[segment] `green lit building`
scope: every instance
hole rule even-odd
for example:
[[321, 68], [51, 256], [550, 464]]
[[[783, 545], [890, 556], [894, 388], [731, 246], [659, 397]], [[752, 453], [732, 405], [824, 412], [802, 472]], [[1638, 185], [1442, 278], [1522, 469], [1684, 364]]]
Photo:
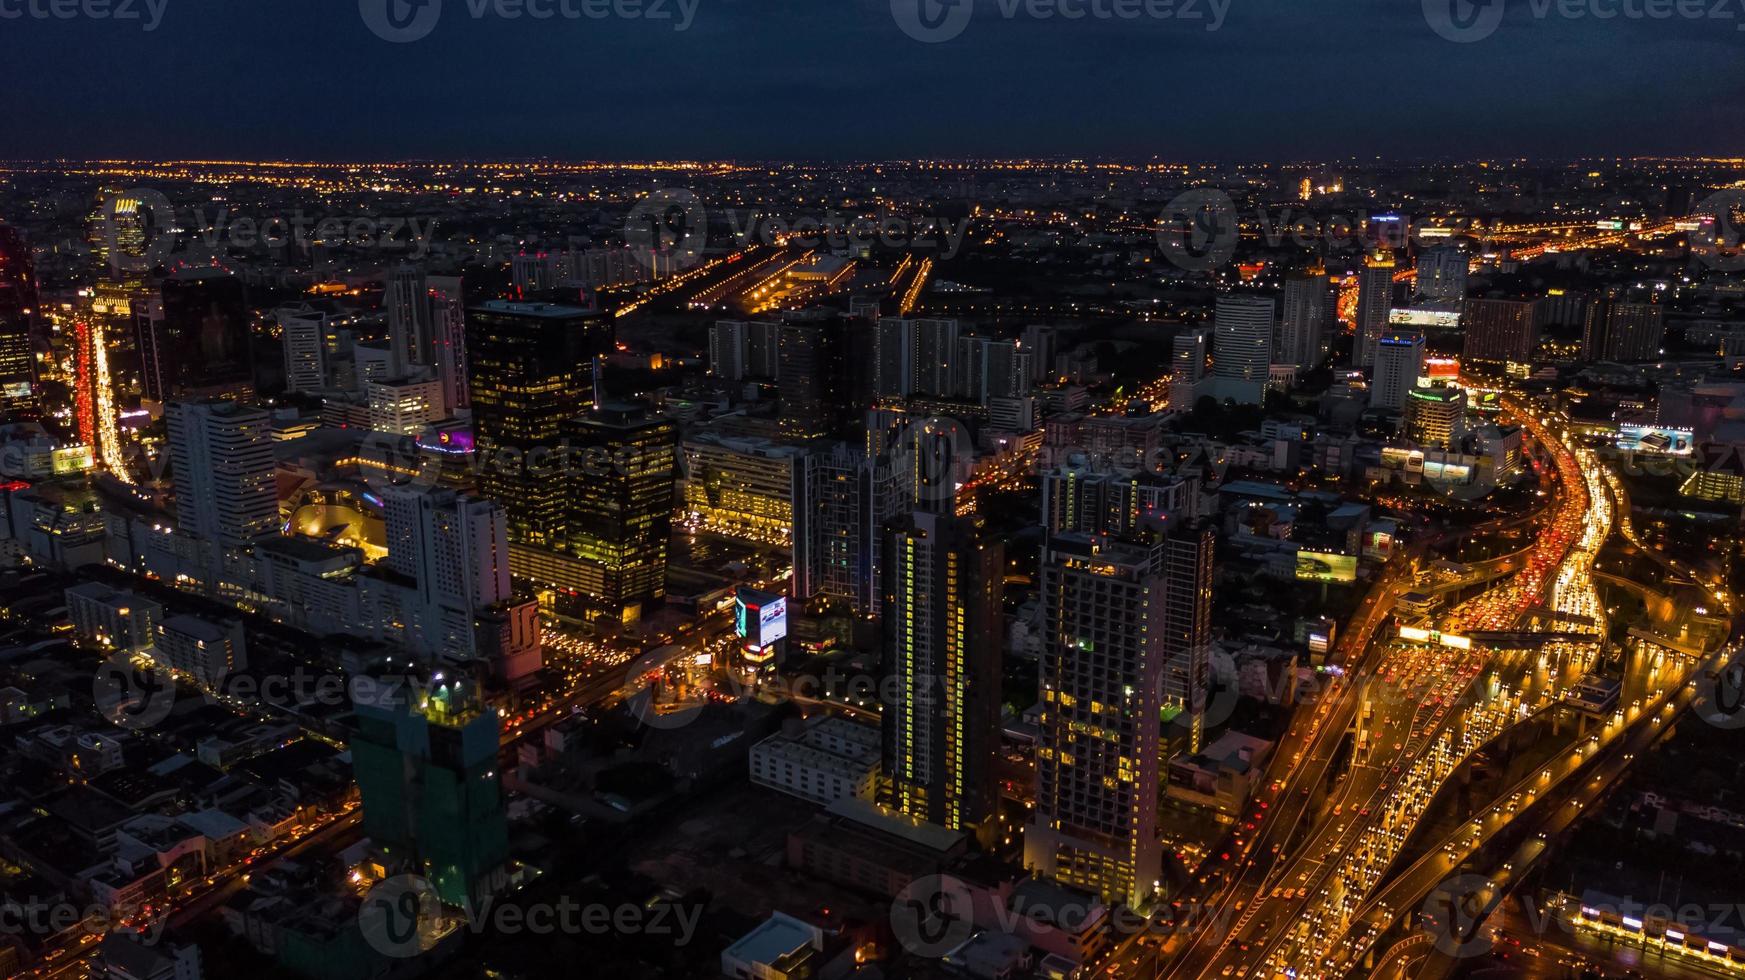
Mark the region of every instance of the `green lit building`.
[[448, 682], [438, 673], [425, 691], [408, 684], [396, 696], [357, 705], [358, 732], [350, 746], [356, 780], [361, 794], [365, 831], [390, 864], [407, 867], [426, 878], [444, 903], [459, 906], [499, 890], [505, 881], [508, 849], [506, 811], [498, 772], [499, 722], [494, 710], [483, 707], [467, 682]]

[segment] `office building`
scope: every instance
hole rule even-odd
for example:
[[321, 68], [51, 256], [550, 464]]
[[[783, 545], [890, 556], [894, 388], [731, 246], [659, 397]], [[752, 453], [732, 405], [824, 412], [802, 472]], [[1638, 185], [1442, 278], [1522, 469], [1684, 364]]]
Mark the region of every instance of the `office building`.
[[129, 654], [144, 651], [156, 642], [156, 625], [163, 619], [164, 609], [159, 603], [130, 591], [114, 589], [101, 583], [89, 582], [65, 588], [64, 596], [68, 617], [78, 635], [94, 642], [101, 648], [118, 650]]
[[802, 601], [818, 597], [834, 600], [861, 615], [876, 616], [882, 603], [881, 563], [886, 525], [908, 508], [900, 475], [887, 458], [871, 455], [859, 449], [839, 444], [809, 453], [803, 460], [802, 495], [795, 499], [793, 535], [793, 594]]
[[462, 280], [458, 277], [426, 276], [427, 297], [433, 346], [431, 367], [441, 387], [443, 403], [450, 415], [470, 407], [470, 388], [466, 338], [466, 312], [462, 291]]
[[500, 505], [444, 489], [388, 488], [382, 492], [388, 567], [414, 583], [420, 615], [415, 622], [423, 635], [412, 640], [418, 648], [460, 655], [475, 653], [475, 616], [490, 608], [512, 601], [510, 560], [506, 512]]
[[1033, 356], [1016, 341], [1004, 341], [978, 337], [960, 338], [960, 348], [956, 366], [959, 376], [956, 386], [956, 397], [985, 405], [995, 398], [1018, 397], [1030, 392]]
[[306, 305], [283, 308], [274, 313], [280, 330], [283, 350], [286, 392], [311, 394], [327, 389], [327, 355], [328, 339], [327, 316]]
[[1165, 708], [1180, 720], [1177, 727], [1185, 732], [1187, 751], [1197, 752], [1205, 745], [1204, 717], [1210, 682], [1210, 649], [1216, 534], [1208, 523], [1181, 522], [1174, 525], [1158, 547], [1158, 572], [1164, 579], [1159, 622], [1160, 646], [1164, 659], [1162, 691]]
[[566, 536], [560, 550], [575, 561], [571, 567], [582, 574], [580, 580], [554, 580], [546, 584], [573, 589], [587, 613], [630, 624], [665, 597], [668, 548], [676, 489], [677, 427], [671, 420], [651, 415], [638, 405], [605, 404], [568, 425], [572, 450], [573, 485]]
[[36, 407], [35, 323], [38, 315], [37, 287], [31, 252], [16, 229], [0, 224], [0, 411], [12, 411]]
[[1429, 300], [1456, 303], [1464, 299], [1468, 280], [1469, 258], [1458, 248], [1448, 244], [1427, 250], [1420, 255], [1417, 265], [1416, 290], [1417, 295]]
[[166, 409], [169, 451], [175, 488], [177, 521], [180, 530], [224, 545], [241, 545], [279, 532], [279, 514], [269, 412], [259, 408], [216, 398], [193, 402], [172, 402]]
[[1463, 361], [1514, 362], [1526, 363], [1530, 360], [1538, 341], [1534, 302], [1529, 300], [1496, 298], [1469, 298], [1463, 302], [1462, 321], [1464, 332]]
[[1464, 389], [1444, 381], [1421, 387], [1414, 387], [1407, 392], [1405, 411], [1405, 434], [1408, 439], [1422, 448], [1452, 451], [1457, 448], [1464, 434], [1464, 418], [1466, 406], [1466, 395]]
[[809, 722], [793, 719], [781, 731], [753, 745], [748, 763], [752, 782], [826, 807], [844, 799], [873, 800], [877, 794], [880, 762], [880, 729], [842, 717], [825, 715]]
[[878, 321], [874, 329], [874, 350], [873, 355], [874, 393], [879, 397], [906, 397], [914, 391], [914, 320], [900, 318], [883, 318]]
[[421, 369], [421, 374], [411, 377], [399, 377], [365, 382], [365, 395], [368, 408], [369, 425], [372, 431], [412, 436], [420, 435], [432, 423], [445, 417], [447, 412], [442, 400], [442, 383], [430, 374], [429, 369]]
[[1408, 393], [1414, 388], [1423, 372], [1425, 357], [1425, 337], [1421, 331], [1389, 329], [1379, 339], [1374, 377], [1371, 387], [1370, 407], [1398, 412], [1404, 409]]
[[424, 876], [444, 904], [473, 907], [505, 884], [508, 853], [507, 818], [497, 763], [500, 750], [499, 721], [495, 710], [483, 707], [469, 683], [438, 673], [426, 683], [380, 684], [381, 695], [357, 703], [357, 732], [349, 746], [362, 805], [364, 832], [390, 865]]
[[754, 438], [732, 438], [710, 433], [700, 433], [684, 439], [681, 498], [685, 522], [708, 532], [760, 544], [791, 544], [794, 521], [794, 501], [803, 497], [804, 448]]
[[435, 335], [426, 274], [419, 267], [407, 265], [391, 269], [385, 278], [383, 304], [388, 317], [391, 370], [402, 375], [415, 367], [429, 366], [434, 362]]
[[189, 678], [208, 690], [215, 689], [234, 673], [248, 667], [245, 633], [242, 621], [238, 619], [212, 620], [192, 615], [178, 615], [165, 618], [156, 625], [155, 661]]
[[1290, 274], [1284, 286], [1282, 318], [1274, 361], [1304, 369], [1317, 367], [1324, 359], [1331, 325], [1328, 320], [1329, 308], [1329, 282], [1324, 270], [1317, 269]]
[[1041, 669], [1042, 710], [1036, 759], [1037, 781], [1034, 817], [1024, 836], [1024, 866], [1059, 883], [1137, 907], [1156, 891], [1162, 877], [1162, 846], [1158, 837], [1158, 804], [1161, 782], [1164, 651], [1164, 584], [1154, 549], [1086, 535], [1063, 535], [1050, 540], [1043, 557], [1042, 584], [1044, 650]]
[[509, 536], [513, 545], [552, 548], [565, 541], [570, 505], [581, 484], [558, 473], [567, 425], [592, 404], [594, 362], [614, 345], [611, 320], [596, 312], [561, 305], [492, 301], [468, 311], [466, 343], [478, 470], [477, 487], [483, 496], [502, 505], [509, 515]]
[[954, 392], [954, 384], [957, 373], [955, 365], [962, 333], [957, 320], [917, 319], [908, 322], [910, 331], [912, 393], [941, 397], [951, 397]]
[[780, 364], [780, 341], [782, 326], [779, 322], [718, 321], [710, 331], [709, 362], [711, 374], [728, 381], [777, 380]]
[[1139, 536], [1165, 518], [1180, 519], [1191, 515], [1194, 510], [1192, 496], [1198, 489], [1188, 481], [1125, 468], [1098, 470], [1091, 467], [1067, 464], [1042, 474], [1042, 525], [1050, 536], [1069, 533], [1110, 535], [1127, 538]]
[[1216, 396], [1245, 404], [1261, 404], [1270, 375], [1276, 303], [1271, 296], [1224, 293], [1217, 298], [1214, 323], [1213, 390]]
[[1380, 337], [1389, 324], [1393, 303], [1396, 264], [1390, 252], [1377, 250], [1366, 257], [1363, 267], [1359, 273], [1353, 363], [1359, 367], [1370, 367], [1374, 364]]
[[980, 517], [955, 518], [918, 511], [891, 524], [885, 548], [883, 611], [885, 689], [895, 694], [882, 708], [884, 776], [881, 799], [890, 808], [951, 830], [979, 829], [991, 834], [998, 801], [994, 765], [998, 755], [1003, 617], [1004, 548]]
[[208, 267], [186, 271], [163, 281], [160, 292], [161, 305], [145, 307], [145, 316], [136, 316], [144, 397], [159, 402], [207, 397], [225, 397], [247, 401], [255, 392], [254, 342], [243, 282], [226, 270]]
[[1626, 363], [1652, 361], [1660, 358], [1665, 338], [1664, 306], [1648, 302], [1630, 302], [1614, 297], [1596, 297], [1588, 307], [1584, 328], [1582, 351], [1584, 360], [1622, 362]]
[[857, 321], [831, 317], [794, 317], [781, 324], [778, 373], [780, 425], [784, 436], [796, 439], [824, 437], [843, 431], [864, 407], [857, 398], [857, 378], [866, 381], [864, 365], [852, 358], [850, 330], [859, 326]]
[[1188, 411], [1192, 409], [1201, 391], [1209, 349], [1209, 336], [1207, 331], [1199, 330], [1181, 333], [1173, 339], [1169, 396], [1169, 407], [1178, 411]]
[[1022, 347], [1031, 354], [1032, 380], [1039, 384], [1045, 383], [1053, 376], [1054, 362], [1060, 343], [1059, 332], [1055, 327], [1033, 324], [1026, 327], [1022, 339]]

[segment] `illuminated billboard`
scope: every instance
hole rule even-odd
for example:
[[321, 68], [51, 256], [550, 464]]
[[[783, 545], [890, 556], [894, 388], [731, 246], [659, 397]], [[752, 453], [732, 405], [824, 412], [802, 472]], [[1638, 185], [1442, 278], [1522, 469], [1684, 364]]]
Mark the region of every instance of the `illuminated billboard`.
[[1351, 583], [1356, 581], [1358, 560], [1355, 556], [1307, 551], [1298, 551], [1296, 562], [1296, 579], [1300, 581]]
[[737, 633], [748, 649], [762, 650], [785, 638], [788, 634], [786, 596], [745, 588], [738, 590], [736, 605]]
[[94, 467], [94, 457], [92, 448], [85, 445], [74, 445], [53, 450], [51, 456], [52, 471], [56, 476], [88, 471]]
[[1693, 430], [1649, 427], [1634, 425], [1624, 425], [1619, 427], [1618, 444], [1619, 450], [1678, 456], [1688, 456], [1694, 453], [1694, 435]]
[[1456, 310], [1447, 310], [1428, 308], [1397, 308], [1389, 313], [1389, 325], [1413, 327], [1431, 330], [1455, 330], [1461, 326], [1461, 313]]

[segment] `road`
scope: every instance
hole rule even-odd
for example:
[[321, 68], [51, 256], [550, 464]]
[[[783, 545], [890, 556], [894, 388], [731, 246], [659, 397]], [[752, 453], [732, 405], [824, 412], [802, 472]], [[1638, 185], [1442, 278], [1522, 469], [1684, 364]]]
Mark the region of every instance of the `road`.
[[[1488, 673], [1495, 651], [1453, 646], [1411, 646], [1383, 640], [1373, 667], [1360, 667], [1363, 727], [1368, 743], [1311, 821], [1303, 845], [1279, 850], [1283, 857], [1263, 872], [1264, 859], [1245, 864], [1231, 897], [1243, 910], [1228, 934], [1194, 936], [1171, 965], [1167, 976], [1271, 976], [1288, 968], [1304, 975], [1315, 973], [1351, 914], [1408, 837], [1448, 773], [1526, 707], [1521, 694], [1504, 689]], [[1548, 595], [1578, 596], [1583, 577], [1570, 569], [1591, 560], [1591, 551], [1575, 547], [1609, 532], [1609, 506], [1594, 504], [1595, 460], [1581, 458], [1528, 406], [1515, 402], [1508, 406], [1531, 437], [1550, 453], [1559, 484], [1554, 515], [1522, 559], [1519, 572], [1443, 616], [1445, 633], [1511, 628], [1527, 610], [1546, 603]], [[1305, 757], [1281, 751], [1278, 762], [1294, 767], [1286, 786], [1274, 781], [1261, 794], [1260, 805], [1274, 812], [1271, 835], [1290, 835], [1314, 798], [1309, 788], [1324, 781], [1345, 725], [1338, 722], [1359, 709], [1353, 698], [1351, 704], [1318, 706], [1316, 713], [1331, 724]], [[1256, 858], [1271, 858], [1272, 838]]]

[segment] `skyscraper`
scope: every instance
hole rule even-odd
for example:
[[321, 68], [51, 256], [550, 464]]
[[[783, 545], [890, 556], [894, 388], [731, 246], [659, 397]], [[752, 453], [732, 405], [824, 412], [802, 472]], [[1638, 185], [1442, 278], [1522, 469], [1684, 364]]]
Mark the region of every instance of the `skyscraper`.
[[1213, 362], [1216, 396], [1248, 404], [1261, 404], [1270, 375], [1276, 302], [1271, 296], [1225, 293], [1218, 296], [1215, 309]]
[[1324, 270], [1317, 269], [1292, 274], [1285, 282], [1279, 345], [1273, 359], [1279, 363], [1306, 369], [1320, 365], [1326, 345], [1329, 282]]
[[1164, 708], [1164, 583], [1154, 549], [1091, 536], [1063, 535], [1050, 541], [1043, 555], [1042, 586], [1045, 643], [1041, 668], [1041, 715], [1035, 813], [1024, 839], [1026, 867], [1065, 884], [1099, 894], [1107, 901], [1139, 906], [1155, 891], [1162, 876], [1162, 847], [1157, 834], [1162, 747], [1160, 717]]
[[793, 592], [802, 601], [821, 596], [838, 601], [861, 615], [877, 615], [881, 606], [884, 528], [906, 508], [902, 477], [887, 459], [844, 444], [837, 444], [809, 453], [803, 461], [793, 509]]
[[1464, 433], [1465, 393], [1460, 387], [1444, 381], [1424, 387], [1414, 387], [1408, 392], [1405, 413], [1405, 431], [1408, 439], [1421, 447], [1452, 451], [1457, 447]]
[[391, 369], [397, 375], [402, 375], [415, 366], [428, 366], [434, 363], [435, 334], [426, 275], [418, 266], [399, 266], [389, 271], [385, 279], [383, 305], [388, 313]]
[[775, 322], [718, 321], [710, 332], [710, 372], [727, 381], [742, 381], [752, 379], [774, 380], [778, 377], [781, 324]]
[[881, 800], [898, 811], [951, 829], [992, 831], [998, 800], [994, 769], [998, 745], [1003, 611], [1004, 549], [980, 517], [956, 518], [918, 512], [891, 524], [885, 548], [884, 587], [884, 674], [895, 697], [882, 710], [884, 775]]
[[1464, 298], [1467, 286], [1469, 262], [1467, 256], [1459, 248], [1449, 245], [1443, 245], [1424, 251], [1419, 257], [1417, 265], [1416, 293], [1429, 300], [1458, 302]]
[[569, 424], [572, 452], [571, 517], [562, 551], [580, 560], [585, 576], [579, 596], [588, 609], [620, 622], [635, 622], [647, 608], [664, 599], [669, 539], [676, 487], [678, 442], [676, 424], [634, 405], [606, 404]]
[[1537, 344], [1537, 334], [1534, 302], [1529, 300], [1496, 298], [1469, 298], [1463, 302], [1462, 321], [1464, 332], [1463, 361], [1527, 362]]
[[423, 648], [470, 656], [475, 650], [475, 616], [482, 611], [512, 599], [506, 514], [500, 505], [444, 489], [397, 487], [382, 492], [388, 550], [387, 566], [415, 582], [422, 608]]
[[431, 276], [426, 278], [427, 298], [431, 321], [432, 342], [434, 346], [432, 367], [442, 390], [444, 404], [450, 414], [470, 407], [470, 387], [466, 337], [466, 320], [462, 280], [458, 277]]
[[910, 341], [912, 345], [911, 372], [914, 392], [939, 397], [952, 396], [956, 374], [955, 362], [959, 352], [960, 326], [957, 320], [918, 319], [910, 321]]
[[1200, 394], [1202, 381], [1204, 377], [1208, 352], [1208, 332], [1203, 330], [1183, 332], [1173, 339], [1169, 396], [1169, 407], [1179, 411], [1187, 411], [1192, 409]]
[[1583, 337], [1583, 359], [1591, 361], [1638, 362], [1656, 360], [1660, 355], [1665, 336], [1664, 307], [1654, 303], [1626, 301], [1615, 297], [1596, 297], [1588, 307]]
[[1189, 751], [1199, 752], [1204, 743], [1205, 714], [1211, 678], [1210, 649], [1216, 534], [1209, 523], [1175, 522], [1158, 546], [1158, 572], [1164, 577], [1159, 627], [1164, 664], [1162, 691], [1165, 707], [1184, 720]]
[[1370, 407], [1395, 411], [1404, 409], [1408, 393], [1415, 387], [1423, 369], [1425, 357], [1425, 338], [1422, 331], [1391, 329], [1383, 334], [1379, 340], [1375, 371], [1371, 391]]
[[959, 377], [954, 389], [956, 397], [986, 405], [993, 398], [1019, 397], [1030, 392], [1033, 356], [1016, 341], [1006, 341], [981, 337], [964, 337], [959, 340], [960, 350], [955, 366]]
[[327, 388], [327, 317], [306, 304], [298, 307], [282, 308], [274, 313], [280, 329], [285, 363], [286, 391], [294, 393], [315, 393]]
[[262, 408], [219, 399], [208, 400], [170, 403], [166, 410], [169, 450], [172, 463], [178, 526], [183, 530], [224, 545], [241, 545], [279, 531], [279, 515], [269, 414]]
[[34, 343], [34, 325], [37, 315], [37, 287], [31, 253], [18, 232], [11, 227], [0, 225], [0, 412], [35, 406], [36, 396], [36, 373]]
[[161, 285], [162, 317], [137, 317], [144, 396], [158, 402], [214, 396], [250, 400], [255, 392], [254, 338], [243, 282], [231, 273], [216, 267], [189, 270], [165, 280]]
[[596, 312], [558, 305], [491, 301], [469, 311], [466, 335], [480, 494], [503, 505], [509, 516], [509, 534], [512, 544], [551, 548], [565, 541], [571, 498], [579, 487], [552, 474], [562, 457], [567, 423], [583, 413], [592, 402], [593, 361], [613, 346], [612, 321]]
[[832, 317], [796, 316], [781, 325], [778, 375], [781, 428], [786, 436], [798, 439], [825, 437], [841, 430], [855, 419], [857, 376], [865, 382], [864, 365], [852, 362], [849, 331], [859, 322]]
[[913, 320], [900, 318], [882, 318], [875, 325], [874, 360], [874, 393], [881, 397], [905, 397], [914, 390], [914, 363]]
[[1363, 267], [1359, 274], [1353, 362], [1357, 367], [1368, 367], [1374, 364], [1380, 336], [1388, 326], [1393, 304], [1395, 261], [1390, 252], [1377, 250], [1366, 257]]
[[421, 873], [444, 903], [472, 907], [505, 884], [508, 853], [507, 819], [497, 761], [500, 750], [499, 723], [495, 710], [483, 707], [468, 682], [434, 675], [425, 691], [411, 685], [379, 684], [379, 697], [360, 698], [356, 707], [357, 731], [349, 746], [362, 803], [364, 831], [390, 861]]

